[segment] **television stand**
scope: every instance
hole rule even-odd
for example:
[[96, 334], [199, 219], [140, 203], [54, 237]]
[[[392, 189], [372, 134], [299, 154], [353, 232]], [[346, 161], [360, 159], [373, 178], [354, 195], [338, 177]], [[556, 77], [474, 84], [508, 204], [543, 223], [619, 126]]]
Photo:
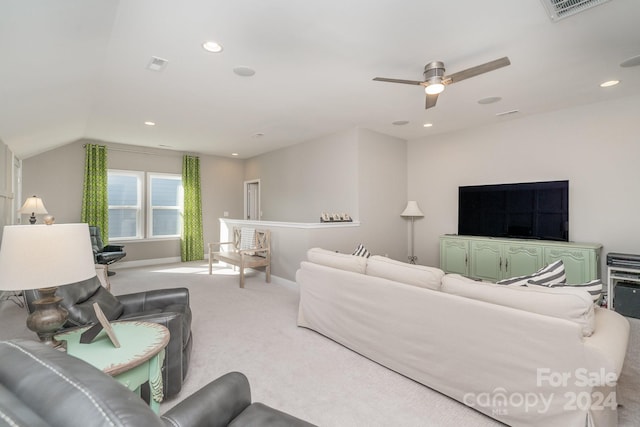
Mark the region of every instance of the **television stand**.
[[564, 262], [568, 284], [579, 284], [600, 278], [600, 256], [603, 245], [591, 243], [562, 242], [546, 240], [499, 238], [453, 235], [445, 235], [440, 237], [440, 268], [448, 273], [456, 273], [475, 278], [494, 282], [507, 278], [530, 274], [551, 263], [560, 259]]

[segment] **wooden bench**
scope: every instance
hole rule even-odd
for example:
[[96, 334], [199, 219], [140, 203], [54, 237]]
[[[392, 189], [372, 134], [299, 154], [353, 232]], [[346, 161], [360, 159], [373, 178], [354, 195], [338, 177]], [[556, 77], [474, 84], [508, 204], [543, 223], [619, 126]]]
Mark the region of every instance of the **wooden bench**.
[[[252, 233], [249, 229], [245, 229], [244, 233], [246, 239], [248, 231], [253, 237], [252, 244], [242, 244], [243, 232], [241, 227], [233, 227], [233, 241], [227, 242], [216, 242], [208, 244], [209, 252], [209, 274], [212, 275], [212, 264], [214, 259], [240, 268], [240, 288], [244, 288], [244, 268], [250, 268], [265, 267], [266, 281], [268, 284], [271, 280], [271, 275], [270, 230], [256, 230]], [[228, 246], [228, 250], [223, 251], [221, 246]], [[219, 247], [219, 251], [214, 251], [215, 246]]]

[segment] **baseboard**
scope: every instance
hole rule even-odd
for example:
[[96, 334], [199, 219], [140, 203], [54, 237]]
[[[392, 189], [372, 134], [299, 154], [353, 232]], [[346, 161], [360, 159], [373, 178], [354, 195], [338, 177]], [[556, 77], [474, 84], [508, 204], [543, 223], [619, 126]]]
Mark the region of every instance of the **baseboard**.
[[143, 260], [125, 261], [120, 261], [116, 263], [109, 265], [109, 270], [116, 270], [125, 268], [129, 268], [147, 266], [163, 264], [169, 264], [182, 262], [180, 257], [169, 257], [167, 258], [147, 259]]

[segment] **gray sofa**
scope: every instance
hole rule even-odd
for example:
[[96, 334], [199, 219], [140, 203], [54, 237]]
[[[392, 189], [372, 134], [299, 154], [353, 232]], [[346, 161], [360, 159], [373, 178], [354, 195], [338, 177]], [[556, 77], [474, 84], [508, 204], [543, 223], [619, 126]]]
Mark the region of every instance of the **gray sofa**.
[[168, 426], [172, 427], [275, 426], [310, 427], [309, 423], [259, 403], [252, 403], [248, 381], [243, 374], [236, 372], [229, 373], [210, 383], [172, 408], [161, 417], [152, 412], [144, 401], [115, 380], [87, 363], [37, 342], [17, 339], [0, 342], [0, 427], [75, 427], [122, 426], [141, 427]]

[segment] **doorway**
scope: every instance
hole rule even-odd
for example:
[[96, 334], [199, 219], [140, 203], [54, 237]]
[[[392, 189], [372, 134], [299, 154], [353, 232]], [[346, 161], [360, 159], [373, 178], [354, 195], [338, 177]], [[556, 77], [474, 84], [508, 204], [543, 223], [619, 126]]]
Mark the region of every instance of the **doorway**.
[[259, 221], [261, 218], [260, 195], [260, 179], [245, 181], [244, 184], [244, 220], [250, 220]]

